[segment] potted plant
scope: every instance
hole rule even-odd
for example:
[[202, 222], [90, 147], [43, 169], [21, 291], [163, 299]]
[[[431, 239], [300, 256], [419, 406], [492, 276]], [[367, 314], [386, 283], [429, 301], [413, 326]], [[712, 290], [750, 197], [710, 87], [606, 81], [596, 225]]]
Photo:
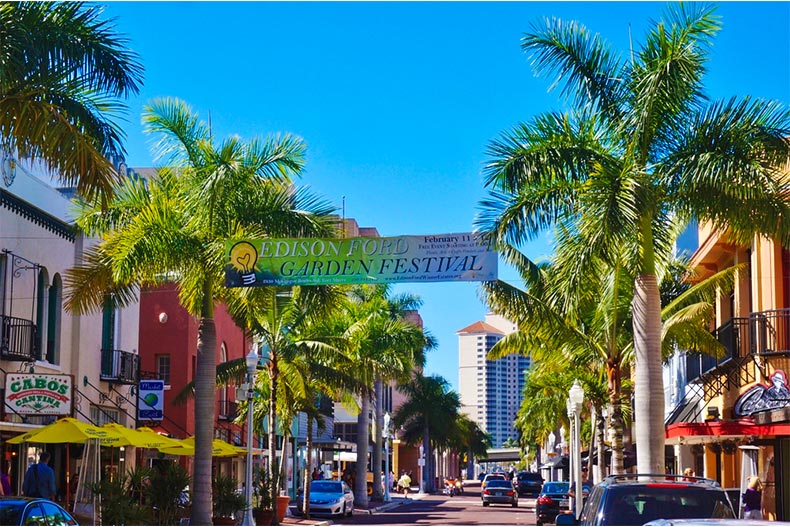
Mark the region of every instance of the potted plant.
[[258, 468], [255, 475], [253, 490], [253, 507], [252, 511], [256, 525], [271, 525], [273, 515], [271, 493], [271, 480], [267, 471], [262, 468]]
[[213, 521], [214, 525], [235, 525], [236, 521], [236, 515], [247, 507], [247, 503], [245, 498], [237, 489], [237, 483], [232, 477], [225, 475], [219, 475], [214, 480], [212, 488], [213, 500]]

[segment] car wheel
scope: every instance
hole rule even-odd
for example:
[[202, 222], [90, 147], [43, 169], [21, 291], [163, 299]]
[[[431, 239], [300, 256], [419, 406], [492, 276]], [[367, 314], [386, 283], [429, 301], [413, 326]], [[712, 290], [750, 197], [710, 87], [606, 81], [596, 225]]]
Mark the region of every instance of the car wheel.
[[543, 524], [544, 523], [540, 520], [537, 520], [536, 523], [537, 526], [542, 526]]
[[353, 506], [347, 511], [347, 517], [351, 517], [353, 514], [354, 509]]
[[483, 507], [485, 507], [489, 506], [489, 503], [484, 501], [485, 502], [482, 502]]
[[516, 501], [512, 503], [512, 507], [514, 508], [518, 507], [518, 502]]

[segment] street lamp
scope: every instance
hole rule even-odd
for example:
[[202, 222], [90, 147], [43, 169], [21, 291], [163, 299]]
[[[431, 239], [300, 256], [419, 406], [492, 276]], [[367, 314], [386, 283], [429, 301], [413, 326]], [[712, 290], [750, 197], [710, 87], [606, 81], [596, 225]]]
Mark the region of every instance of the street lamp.
[[554, 474], [554, 465], [553, 461], [556, 454], [555, 445], [556, 440], [556, 436], [552, 430], [548, 436], [548, 445], [547, 452], [548, 450], [547, 458], [548, 456], [547, 462], [551, 463], [549, 470], [549, 476], [552, 481], [555, 479]]
[[421, 444], [419, 447], [419, 457], [418, 461], [419, 473], [419, 493], [422, 494], [424, 493], [424, 482], [423, 478], [425, 462], [424, 453], [424, 446]]
[[577, 473], [575, 469], [576, 458], [574, 452], [576, 444], [575, 441], [575, 415], [573, 409], [573, 404], [569, 397], [566, 401], [566, 410], [569, 423], [570, 438], [569, 439], [569, 483], [574, 484]]
[[246, 463], [245, 486], [245, 498], [246, 504], [245, 513], [242, 521], [242, 525], [249, 526], [255, 525], [252, 515], [252, 458], [253, 426], [253, 410], [254, 378], [256, 369], [259, 359], [256, 343], [252, 343], [250, 352], [245, 358], [247, 373], [247, 392], [246, 396], [247, 402], [247, 442]]
[[580, 518], [583, 501], [581, 475], [580, 428], [580, 421], [582, 406], [584, 399], [584, 391], [576, 379], [569, 391], [569, 406], [572, 410], [574, 415], [574, 440], [573, 455], [577, 457], [574, 466], [575, 472], [574, 476], [575, 482], [575, 515], [577, 519]]
[[385, 481], [384, 502], [391, 502], [390, 493], [390, 483], [389, 479], [390, 469], [389, 457], [390, 435], [390, 425], [391, 417], [388, 411], [386, 412], [383, 419], [384, 421], [383, 425], [384, 441], [385, 448], [384, 452], [385, 456], [385, 475], [384, 479]]

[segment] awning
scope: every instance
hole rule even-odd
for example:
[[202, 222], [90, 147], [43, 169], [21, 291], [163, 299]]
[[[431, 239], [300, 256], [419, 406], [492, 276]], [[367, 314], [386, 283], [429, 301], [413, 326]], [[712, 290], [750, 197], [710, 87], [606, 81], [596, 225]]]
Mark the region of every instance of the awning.
[[665, 436], [668, 444], [685, 444], [702, 443], [710, 439], [721, 440], [741, 438], [745, 436], [790, 436], [790, 423], [757, 424], [750, 420], [740, 420], [738, 421], [708, 421], [701, 423], [677, 423], [666, 427]]

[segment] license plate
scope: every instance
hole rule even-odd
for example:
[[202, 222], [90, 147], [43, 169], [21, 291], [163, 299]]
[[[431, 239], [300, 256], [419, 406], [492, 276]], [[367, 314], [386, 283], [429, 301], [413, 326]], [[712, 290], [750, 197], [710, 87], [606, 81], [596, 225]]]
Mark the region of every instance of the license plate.
[[569, 506], [569, 500], [567, 499], [561, 499], [560, 502], [560, 507], [563, 508], [563, 507], [566, 508]]

